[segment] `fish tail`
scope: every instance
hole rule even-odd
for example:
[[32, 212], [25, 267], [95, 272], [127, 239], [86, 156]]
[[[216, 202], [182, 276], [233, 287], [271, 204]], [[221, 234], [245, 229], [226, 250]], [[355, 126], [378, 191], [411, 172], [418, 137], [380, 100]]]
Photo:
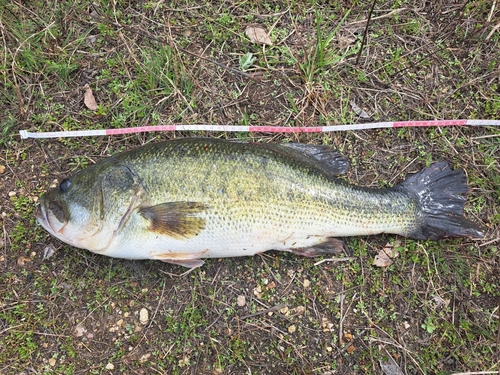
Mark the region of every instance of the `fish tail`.
[[435, 163], [412, 176], [402, 183], [400, 187], [412, 193], [420, 203], [420, 225], [406, 236], [417, 239], [429, 239], [436, 240], [453, 237], [469, 237], [480, 238], [485, 235], [478, 225], [463, 216], [463, 209], [467, 199], [465, 195], [469, 190], [465, 173], [462, 169], [452, 170], [446, 161]]

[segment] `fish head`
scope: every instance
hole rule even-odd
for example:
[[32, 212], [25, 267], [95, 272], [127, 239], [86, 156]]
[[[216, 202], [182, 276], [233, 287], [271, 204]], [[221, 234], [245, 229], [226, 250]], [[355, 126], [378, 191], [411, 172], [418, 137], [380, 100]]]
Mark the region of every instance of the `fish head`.
[[130, 167], [109, 163], [99, 163], [80, 172], [69, 178], [62, 180], [58, 187], [51, 190], [41, 197], [39, 206], [36, 214], [38, 223], [53, 236], [70, 245], [89, 250], [93, 252], [103, 253], [128, 220], [132, 211], [139, 206], [144, 194], [142, 183], [136, 173]]

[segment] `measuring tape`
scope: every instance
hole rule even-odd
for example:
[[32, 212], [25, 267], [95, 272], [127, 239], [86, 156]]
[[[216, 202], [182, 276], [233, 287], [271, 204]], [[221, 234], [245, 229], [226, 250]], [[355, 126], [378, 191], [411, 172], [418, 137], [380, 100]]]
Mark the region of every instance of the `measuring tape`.
[[19, 132], [22, 139], [34, 138], [38, 139], [49, 138], [81, 137], [90, 136], [106, 136], [147, 132], [172, 131], [205, 131], [267, 133], [315, 133], [386, 128], [423, 127], [464, 126], [500, 126], [500, 120], [433, 120], [431, 121], [411, 121], [389, 122], [380, 122], [360, 124], [348, 124], [328, 126], [304, 127], [262, 126], [208, 125], [204, 124], [186, 125], [162, 125], [113, 129], [97, 130], [84, 130], [52, 132], [29, 132], [23, 129]]

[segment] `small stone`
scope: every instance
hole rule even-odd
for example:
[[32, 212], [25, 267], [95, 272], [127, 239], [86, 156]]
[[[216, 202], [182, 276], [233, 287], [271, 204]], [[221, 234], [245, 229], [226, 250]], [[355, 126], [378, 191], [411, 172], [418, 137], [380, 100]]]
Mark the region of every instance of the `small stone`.
[[294, 325], [292, 325], [288, 327], [288, 332], [290, 333], [294, 333], [296, 330], [296, 326]]
[[246, 302], [246, 299], [244, 295], [239, 295], [237, 298], [237, 305], [241, 307], [245, 306]]
[[351, 341], [353, 339], [353, 335], [350, 333], [344, 333], [344, 339], [348, 341]]
[[4, 165], [0, 165], [0, 174], [3, 174], [5, 171], [6, 167]]
[[112, 370], [114, 369], [114, 365], [112, 363], [108, 363], [105, 368], [108, 370]]
[[139, 362], [142, 363], [146, 362], [150, 357], [152, 355], [148, 353], [149, 354], [145, 354], [140, 357]]
[[148, 323], [149, 317], [149, 313], [147, 309], [146, 308], [142, 308], [139, 313], [139, 319], [140, 323], [144, 325]]
[[284, 307], [279, 310], [279, 311], [281, 314], [285, 314], [285, 316], [288, 312], [289, 314], [289, 310], [288, 306], [284, 306]]
[[15, 191], [11, 191], [8, 193], [9, 197], [13, 197], [16, 196], [17, 193]]
[[295, 313], [296, 315], [300, 315], [304, 314], [306, 310], [305, 306], [297, 306], [295, 309]]
[[253, 292], [256, 297], [260, 299], [262, 298], [262, 288], [259, 284], [256, 288], [254, 288]]
[[121, 319], [117, 321], [116, 326], [119, 327], [123, 326], [124, 323], [123, 319]]
[[303, 284], [304, 288], [308, 288], [310, 285], [310, 281], [308, 279], [304, 279]]
[[54, 366], [56, 365], [56, 359], [54, 358], [50, 358], [48, 362], [49, 362], [49, 365], [53, 367]]

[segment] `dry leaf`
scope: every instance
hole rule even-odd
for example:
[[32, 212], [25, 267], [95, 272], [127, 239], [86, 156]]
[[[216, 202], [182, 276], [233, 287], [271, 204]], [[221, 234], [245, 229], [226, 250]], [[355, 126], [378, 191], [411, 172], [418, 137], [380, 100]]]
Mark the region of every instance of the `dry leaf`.
[[353, 345], [351, 345], [346, 349], [347, 353], [351, 353], [355, 350], [355, 346]]
[[450, 299], [444, 299], [441, 297], [437, 295], [436, 294], [433, 298], [434, 303], [435, 301], [436, 307], [437, 308], [443, 308], [448, 306], [450, 302]]
[[266, 287], [267, 290], [271, 290], [275, 288], [276, 286], [275, 282], [273, 281], [271, 281]]
[[379, 251], [378, 255], [375, 256], [374, 260], [373, 265], [380, 267], [385, 267], [389, 266], [393, 263], [392, 259], [398, 257], [399, 253], [396, 248], [400, 246], [400, 241], [395, 241], [394, 246], [388, 243], [387, 243], [385, 247]]
[[86, 328], [80, 325], [77, 325], [75, 329], [75, 336], [77, 337], [81, 337], [87, 332]]
[[354, 101], [350, 101], [350, 103], [351, 107], [356, 114], [358, 116], [363, 119], [370, 119], [371, 117], [370, 115], [357, 105]]
[[91, 89], [87, 83], [84, 87], [85, 91], [84, 96], [84, 103], [88, 109], [92, 110], [94, 111], [98, 109], [98, 106], [94, 96]]
[[31, 261], [31, 259], [27, 257], [22, 256], [18, 258], [17, 262], [18, 266], [24, 266], [25, 264], [26, 263]]
[[263, 26], [256, 24], [258, 25], [252, 25], [248, 26], [245, 30], [245, 33], [248, 37], [252, 43], [267, 45], [272, 45], [272, 42], [270, 37]]
[[53, 244], [49, 244], [49, 245], [45, 247], [43, 253], [43, 260], [51, 258], [54, 254], [56, 250]]
[[402, 375], [404, 374], [397, 363], [395, 361], [393, 357], [384, 349], [384, 353], [381, 350], [381, 354], [384, 354], [385, 354], [385, 360], [379, 360], [379, 363], [383, 374], [388, 375]]

